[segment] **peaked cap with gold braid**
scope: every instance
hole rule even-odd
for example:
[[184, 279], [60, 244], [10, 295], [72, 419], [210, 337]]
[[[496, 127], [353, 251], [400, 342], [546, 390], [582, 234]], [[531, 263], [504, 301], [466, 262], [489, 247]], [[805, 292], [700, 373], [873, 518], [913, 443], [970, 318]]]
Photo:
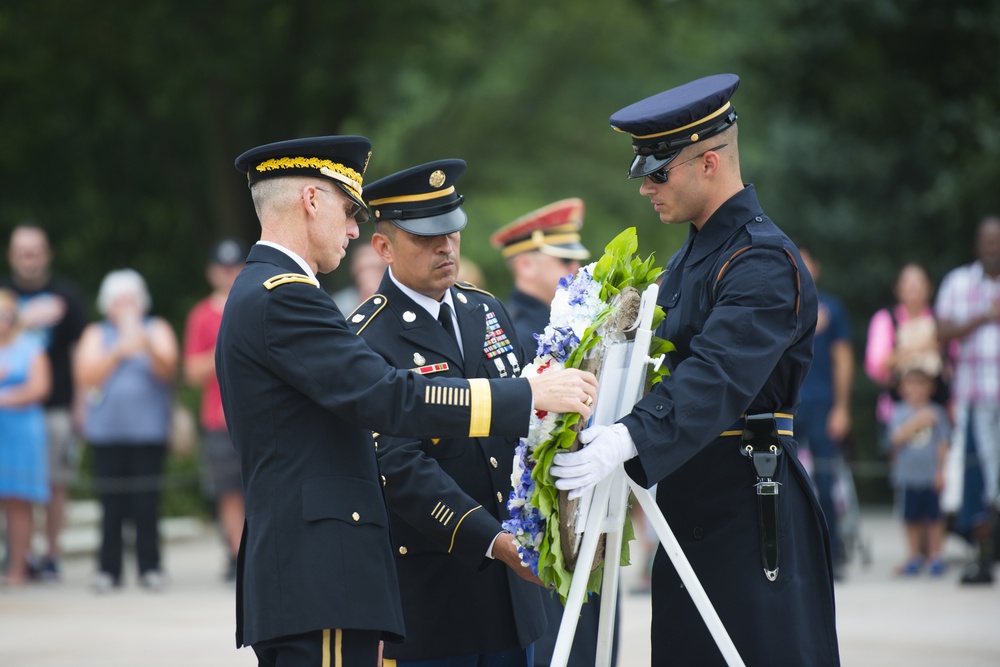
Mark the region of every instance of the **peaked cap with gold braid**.
[[[264, 179], [292, 176], [307, 176], [332, 180], [350, 199], [363, 206], [363, 213], [367, 213], [362, 190], [363, 177], [371, 155], [371, 143], [366, 137], [346, 135], [305, 138], [271, 143], [248, 150], [235, 159], [236, 169], [247, 175], [249, 185]], [[368, 218], [358, 215], [357, 222], [364, 222]]]
[[448, 234], [462, 230], [467, 225], [467, 217], [462, 207], [464, 197], [456, 192], [455, 184], [466, 168], [466, 161], [459, 159], [445, 159], [422, 164], [390, 175], [376, 181], [366, 188], [365, 195], [368, 205], [376, 221], [390, 221], [401, 229], [419, 236], [434, 236]]
[[634, 156], [628, 178], [641, 178], [669, 164], [684, 147], [700, 142], [721, 132], [736, 123], [737, 115], [729, 100], [739, 86], [739, 77], [733, 74], [720, 74], [702, 78], [668, 90], [630, 105], [614, 113], [610, 118], [612, 129], [632, 135]]
[[587, 260], [590, 256], [589, 251], [582, 245], [579, 231], [582, 227], [585, 208], [584, 201], [576, 197], [555, 202], [524, 215], [495, 232], [491, 237], [491, 244], [501, 251], [502, 256], [506, 258], [528, 251], [537, 251], [547, 255], [564, 259]]

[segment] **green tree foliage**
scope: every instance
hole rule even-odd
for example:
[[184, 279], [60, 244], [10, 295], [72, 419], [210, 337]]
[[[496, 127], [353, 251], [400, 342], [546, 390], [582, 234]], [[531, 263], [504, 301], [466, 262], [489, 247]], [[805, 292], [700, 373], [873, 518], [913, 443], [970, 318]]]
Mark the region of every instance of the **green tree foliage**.
[[[470, 163], [461, 185], [470, 217], [462, 253], [485, 268], [488, 288], [504, 296], [510, 280], [488, 237], [493, 230], [533, 208], [574, 195], [588, 204], [584, 240], [595, 253], [624, 228], [637, 226], [641, 249], [665, 261], [687, 233], [683, 226], [662, 226], [625, 171], [631, 155], [628, 137], [610, 130], [608, 116], [624, 105], [699, 76], [728, 71], [742, 76], [737, 97], [744, 179], [755, 183], [766, 211], [794, 237], [808, 241], [825, 267], [821, 286], [842, 296], [851, 312], [860, 354], [868, 316], [890, 300], [894, 274], [908, 258], [924, 262], [935, 280], [971, 255], [972, 228], [981, 215], [995, 209], [1000, 131], [995, 121], [1000, 100], [1000, 4], [986, 0], [946, 3], [935, 0], [747, 0], [738, 4], [721, 0], [558, 0], [533, 4], [490, 0], [379, 2], [242, 1], [235, 2], [9, 0], [0, 6], [0, 222], [5, 230], [22, 219], [34, 219], [51, 230], [60, 271], [75, 278], [91, 296], [107, 270], [129, 265], [149, 279], [156, 311], [180, 326], [187, 309], [207, 290], [202, 271], [207, 248], [220, 235], [256, 239], [258, 227], [244, 182], [231, 164], [238, 153], [264, 142], [321, 134], [363, 134], [374, 141], [368, 181], [427, 160], [458, 156]], [[860, 378], [857, 416], [869, 415], [873, 388]], [[348, 282], [343, 270], [325, 278], [330, 290]], [[874, 441], [862, 418], [860, 440]]]

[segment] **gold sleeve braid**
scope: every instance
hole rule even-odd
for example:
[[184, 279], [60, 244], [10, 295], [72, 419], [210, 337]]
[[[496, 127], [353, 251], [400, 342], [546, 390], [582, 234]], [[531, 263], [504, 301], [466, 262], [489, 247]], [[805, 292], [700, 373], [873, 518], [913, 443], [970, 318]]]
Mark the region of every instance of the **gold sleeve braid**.
[[483, 507], [481, 505], [471, 509], [464, 514], [458, 522], [455, 527], [452, 534], [451, 541], [449, 546], [448, 553], [451, 553], [454, 547], [455, 538], [459, 529], [461, 525], [468, 516], [473, 512]]
[[477, 378], [467, 380], [469, 384], [468, 389], [452, 387], [430, 386], [425, 387], [424, 400], [426, 404], [433, 405], [470, 406], [469, 437], [484, 437], [490, 435], [492, 415], [492, 399], [490, 383], [488, 379]]
[[471, 397], [470, 414], [470, 430], [469, 437], [484, 437], [490, 434], [492, 411], [492, 398], [489, 380], [481, 378], [469, 379]]

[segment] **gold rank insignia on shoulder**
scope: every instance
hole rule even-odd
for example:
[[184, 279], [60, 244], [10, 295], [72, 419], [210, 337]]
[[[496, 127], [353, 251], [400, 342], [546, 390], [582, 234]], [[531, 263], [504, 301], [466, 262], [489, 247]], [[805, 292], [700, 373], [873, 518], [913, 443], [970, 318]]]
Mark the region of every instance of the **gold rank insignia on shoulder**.
[[268, 291], [282, 285], [292, 283], [306, 283], [318, 288], [320, 285], [318, 281], [313, 279], [306, 275], [295, 273], [287, 273], [274, 276], [265, 281], [263, 285]]
[[[479, 292], [488, 296], [492, 298], [496, 298], [493, 294], [485, 290], [481, 289], [470, 283], [464, 282], [456, 282], [455, 287], [465, 290]], [[457, 296], [461, 299], [462, 295], [458, 294]], [[465, 303], [464, 299], [462, 303]]]
[[375, 294], [357, 307], [347, 318], [348, 327], [357, 335], [361, 333], [365, 328], [383, 308], [387, 305], [387, 301], [386, 297], [380, 294]]
[[449, 365], [446, 361], [441, 363], [426, 365], [411, 369], [414, 372], [423, 375], [446, 371], [449, 369]]

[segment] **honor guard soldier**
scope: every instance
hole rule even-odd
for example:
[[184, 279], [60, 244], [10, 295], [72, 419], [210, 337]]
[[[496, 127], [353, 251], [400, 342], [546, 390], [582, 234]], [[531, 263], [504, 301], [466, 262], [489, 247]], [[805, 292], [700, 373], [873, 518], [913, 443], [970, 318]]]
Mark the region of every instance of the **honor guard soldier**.
[[[545, 628], [540, 582], [520, 562], [512, 536], [501, 530], [511, 489], [511, 469], [517, 438], [505, 437], [450, 437], [442, 433], [422, 440], [377, 435], [377, 454], [384, 486], [407, 635], [403, 644], [386, 644], [384, 653], [387, 665], [531, 665], [531, 645]], [[388, 266], [377, 292], [348, 317], [349, 326], [392, 366], [407, 367], [422, 377], [484, 379], [517, 377], [525, 363], [509, 317], [500, 300], [468, 283], [458, 283], [461, 234], [468, 220], [455, 184], [466, 168], [464, 160], [450, 159], [426, 163], [386, 177], [368, 186], [364, 194], [376, 223], [371, 245]]]
[[[554, 202], [523, 215], [495, 232], [491, 237], [491, 243], [505, 259], [513, 280], [513, 288], [507, 300], [507, 306], [516, 332], [528, 361], [536, 357], [537, 341], [534, 334], [541, 334], [549, 323], [551, 304], [561, 278], [576, 274], [582, 262], [590, 258], [590, 253], [581, 241], [580, 231], [584, 222], [585, 204], [581, 198], [569, 198]], [[592, 667], [596, 662], [596, 642], [600, 617], [600, 595], [594, 594], [582, 608], [567, 667]], [[551, 661], [563, 611], [562, 601], [556, 596], [544, 596], [542, 601], [547, 620], [547, 630], [535, 644], [535, 666], [548, 665]], [[617, 617], [615, 639], [617, 643]]]
[[540, 334], [549, 323], [551, 302], [554, 297], [560, 279], [576, 273], [582, 261], [589, 259], [590, 253], [581, 243], [580, 230], [584, 221], [585, 204], [580, 198], [570, 198], [555, 202], [527, 214], [496, 231], [491, 237], [491, 243], [505, 259], [512, 276], [514, 285], [507, 302], [517, 335], [529, 360], [535, 357], [537, 342], [533, 334]]
[[253, 248], [227, 299], [217, 343], [216, 366], [227, 425], [239, 456], [246, 512], [237, 569], [237, 645], [252, 645], [261, 665], [317, 665], [325, 658], [344, 666], [376, 664], [381, 637], [402, 638], [404, 625], [372, 432], [442, 437], [525, 434], [531, 408], [588, 413], [597, 380], [585, 374], [565, 375], [556, 386], [539, 385], [535, 380], [445, 378], [394, 369], [356, 336], [315, 276], [337, 268], [367, 215], [361, 184], [371, 149], [365, 137], [337, 136], [284, 141], [255, 148], [237, 157], [236, 167], [246, 175], [261, 226], [261, 239]]
[[[582, 451], [555, 456], [553, 470], [559, 488], [581, 491], [609, 473], [623, 461], [630, 477], [647, 487], [657, 483], [657, 501], [746, 665], [839, 665], [829, 535], [808, 478], [795, 453], [793, 416], [799, 403], [799, 388], [809, 368], [817, 319], [817, 290], [793, 243], [762, 211], [753, 186], [742, 183], [738, 159], [736, 111], [729, 100], [740, 82], [736, 75], [724, 74], [696, 80], [628, 106], [610, 117], [612, 127], [631, 136], [634, 156], [627, 176], [643, 180], [639, 192], [648, 197], [663, 224], [689, 224], [689, 238], [668, 262], [657, 300], [667, 315], [656, 333], [677, 346], [667, 357], [671, 373], [614, 426], [595, 426], [581, 433]], [[652, 573], [652, 664], [725, 665], [725, 661], [663, 549], [658, 550]]]

